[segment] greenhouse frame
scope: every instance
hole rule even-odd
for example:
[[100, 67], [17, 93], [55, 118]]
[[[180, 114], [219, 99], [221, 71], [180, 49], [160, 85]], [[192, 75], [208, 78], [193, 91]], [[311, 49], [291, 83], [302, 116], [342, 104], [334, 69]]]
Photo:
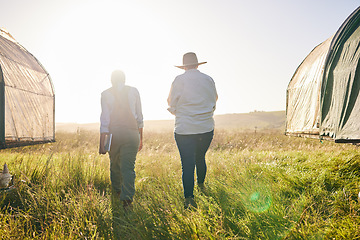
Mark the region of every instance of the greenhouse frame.
[[4, 29], [0, 29], [0, 148], [4, 148], [25, 145], [55, 141], [55, 96], [53, 84], [49, 74], [36, 58], [22, 46]]

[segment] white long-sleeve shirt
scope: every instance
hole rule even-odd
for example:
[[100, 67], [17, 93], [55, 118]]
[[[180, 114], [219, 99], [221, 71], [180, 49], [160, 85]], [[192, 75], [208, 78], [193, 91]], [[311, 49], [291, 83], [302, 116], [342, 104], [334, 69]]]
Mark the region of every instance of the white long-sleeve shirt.
[[213, 114], [216, 108], [217, 94], [215, 83], [212, 78], [196, 69], [189, 69], [182, 74], [176, 77], [172, 84], [168, 99], [168, 104], [169, 106], [168, 111], [175, 115], [175, 133], [180, 134], [196, 134], [209, 132], [214, 129], [214, 123]]
[[[104, 133], [109, 132], [110, 119], [111, 113], [113, 110], [115, 98], [113, 92], [113, 90], [114, 89], [110, 88], [102, 92], [101, 97], [101, 107], [102, 111], [100, 117], [100, 133]], [[140, 95], [137, 89], [133, 87], [130, 87], [128, 94], [129, 106], [132, 113], [137, 123], [138, 127], [139, 128], [143, 128], [144, 124], [143, 123], [143, 119]], [[119, 93], [125, 85], [119, 85], [118, 89]]]

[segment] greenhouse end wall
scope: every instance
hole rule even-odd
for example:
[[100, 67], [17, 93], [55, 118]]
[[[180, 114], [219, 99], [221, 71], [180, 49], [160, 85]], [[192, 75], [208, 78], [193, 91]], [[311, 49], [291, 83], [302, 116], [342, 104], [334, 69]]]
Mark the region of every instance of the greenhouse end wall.
[[6, 32], [0, 29], [0, 58], [1, 78], [0, 91], [1, 95], [0, 102], [0, 139], [2, 148], [14, 146], [53, 141], [55, 140], [55, 97], [53, 85], [49, 74], [35, 57], [17, 42]]

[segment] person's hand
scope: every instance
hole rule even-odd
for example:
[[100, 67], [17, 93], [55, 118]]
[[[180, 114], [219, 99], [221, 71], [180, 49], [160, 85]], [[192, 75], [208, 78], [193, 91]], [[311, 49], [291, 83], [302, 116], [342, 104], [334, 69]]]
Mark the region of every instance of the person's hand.
[[99, 150], [99, 154], [106, 154], [106, 152], [104, 144], [106, 134], [109, 134], [107, 133], [101, 133], [100, 138]]
[[104, 155], [102, 154], [106, 154], [106, 152], [103, 145], [100, 145], [99, 150], [99, 154]]
[[138, 151], [139, 152], [143, 147], [143, 128], [139, 128], [140, 140]]
[[138, 151], [139, 151], [143, 148], [143, 144], [141, 140], [139, 146]]

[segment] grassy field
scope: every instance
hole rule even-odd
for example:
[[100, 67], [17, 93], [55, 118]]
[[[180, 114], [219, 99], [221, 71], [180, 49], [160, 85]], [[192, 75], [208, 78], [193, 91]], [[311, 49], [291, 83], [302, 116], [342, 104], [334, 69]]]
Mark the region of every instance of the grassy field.
[[143, 150], [139, 153], [136, 165], [136, 193], [133, 211], [126, 213], [118, 206], [119, 202], [111, 198], [108, 156], [97, 155], [98, 132], [80, 131], [76, 133], [65, 133], [57, 132], [56, 143], [1, 150], [0, 155], [0, 165], [7, 163], [11, 173], [15, 175], [15, 189], [8, 192], [0, 191], [0, 239], [218, 239], [360, 239], [360, 204], [357, 199], [360, 188], [360, 155], [357, 146], [336, 144], [332, 142], [284, 136], [280, 131], [247, 132], [218, 130], [207, 156], [208, 172], [205, 192], [195, 190], [195, 196], [199, 209], [192, 211], [184, 210], [183, 203], [180, 158], [171, 132], [153, 132], [145, 131]]

